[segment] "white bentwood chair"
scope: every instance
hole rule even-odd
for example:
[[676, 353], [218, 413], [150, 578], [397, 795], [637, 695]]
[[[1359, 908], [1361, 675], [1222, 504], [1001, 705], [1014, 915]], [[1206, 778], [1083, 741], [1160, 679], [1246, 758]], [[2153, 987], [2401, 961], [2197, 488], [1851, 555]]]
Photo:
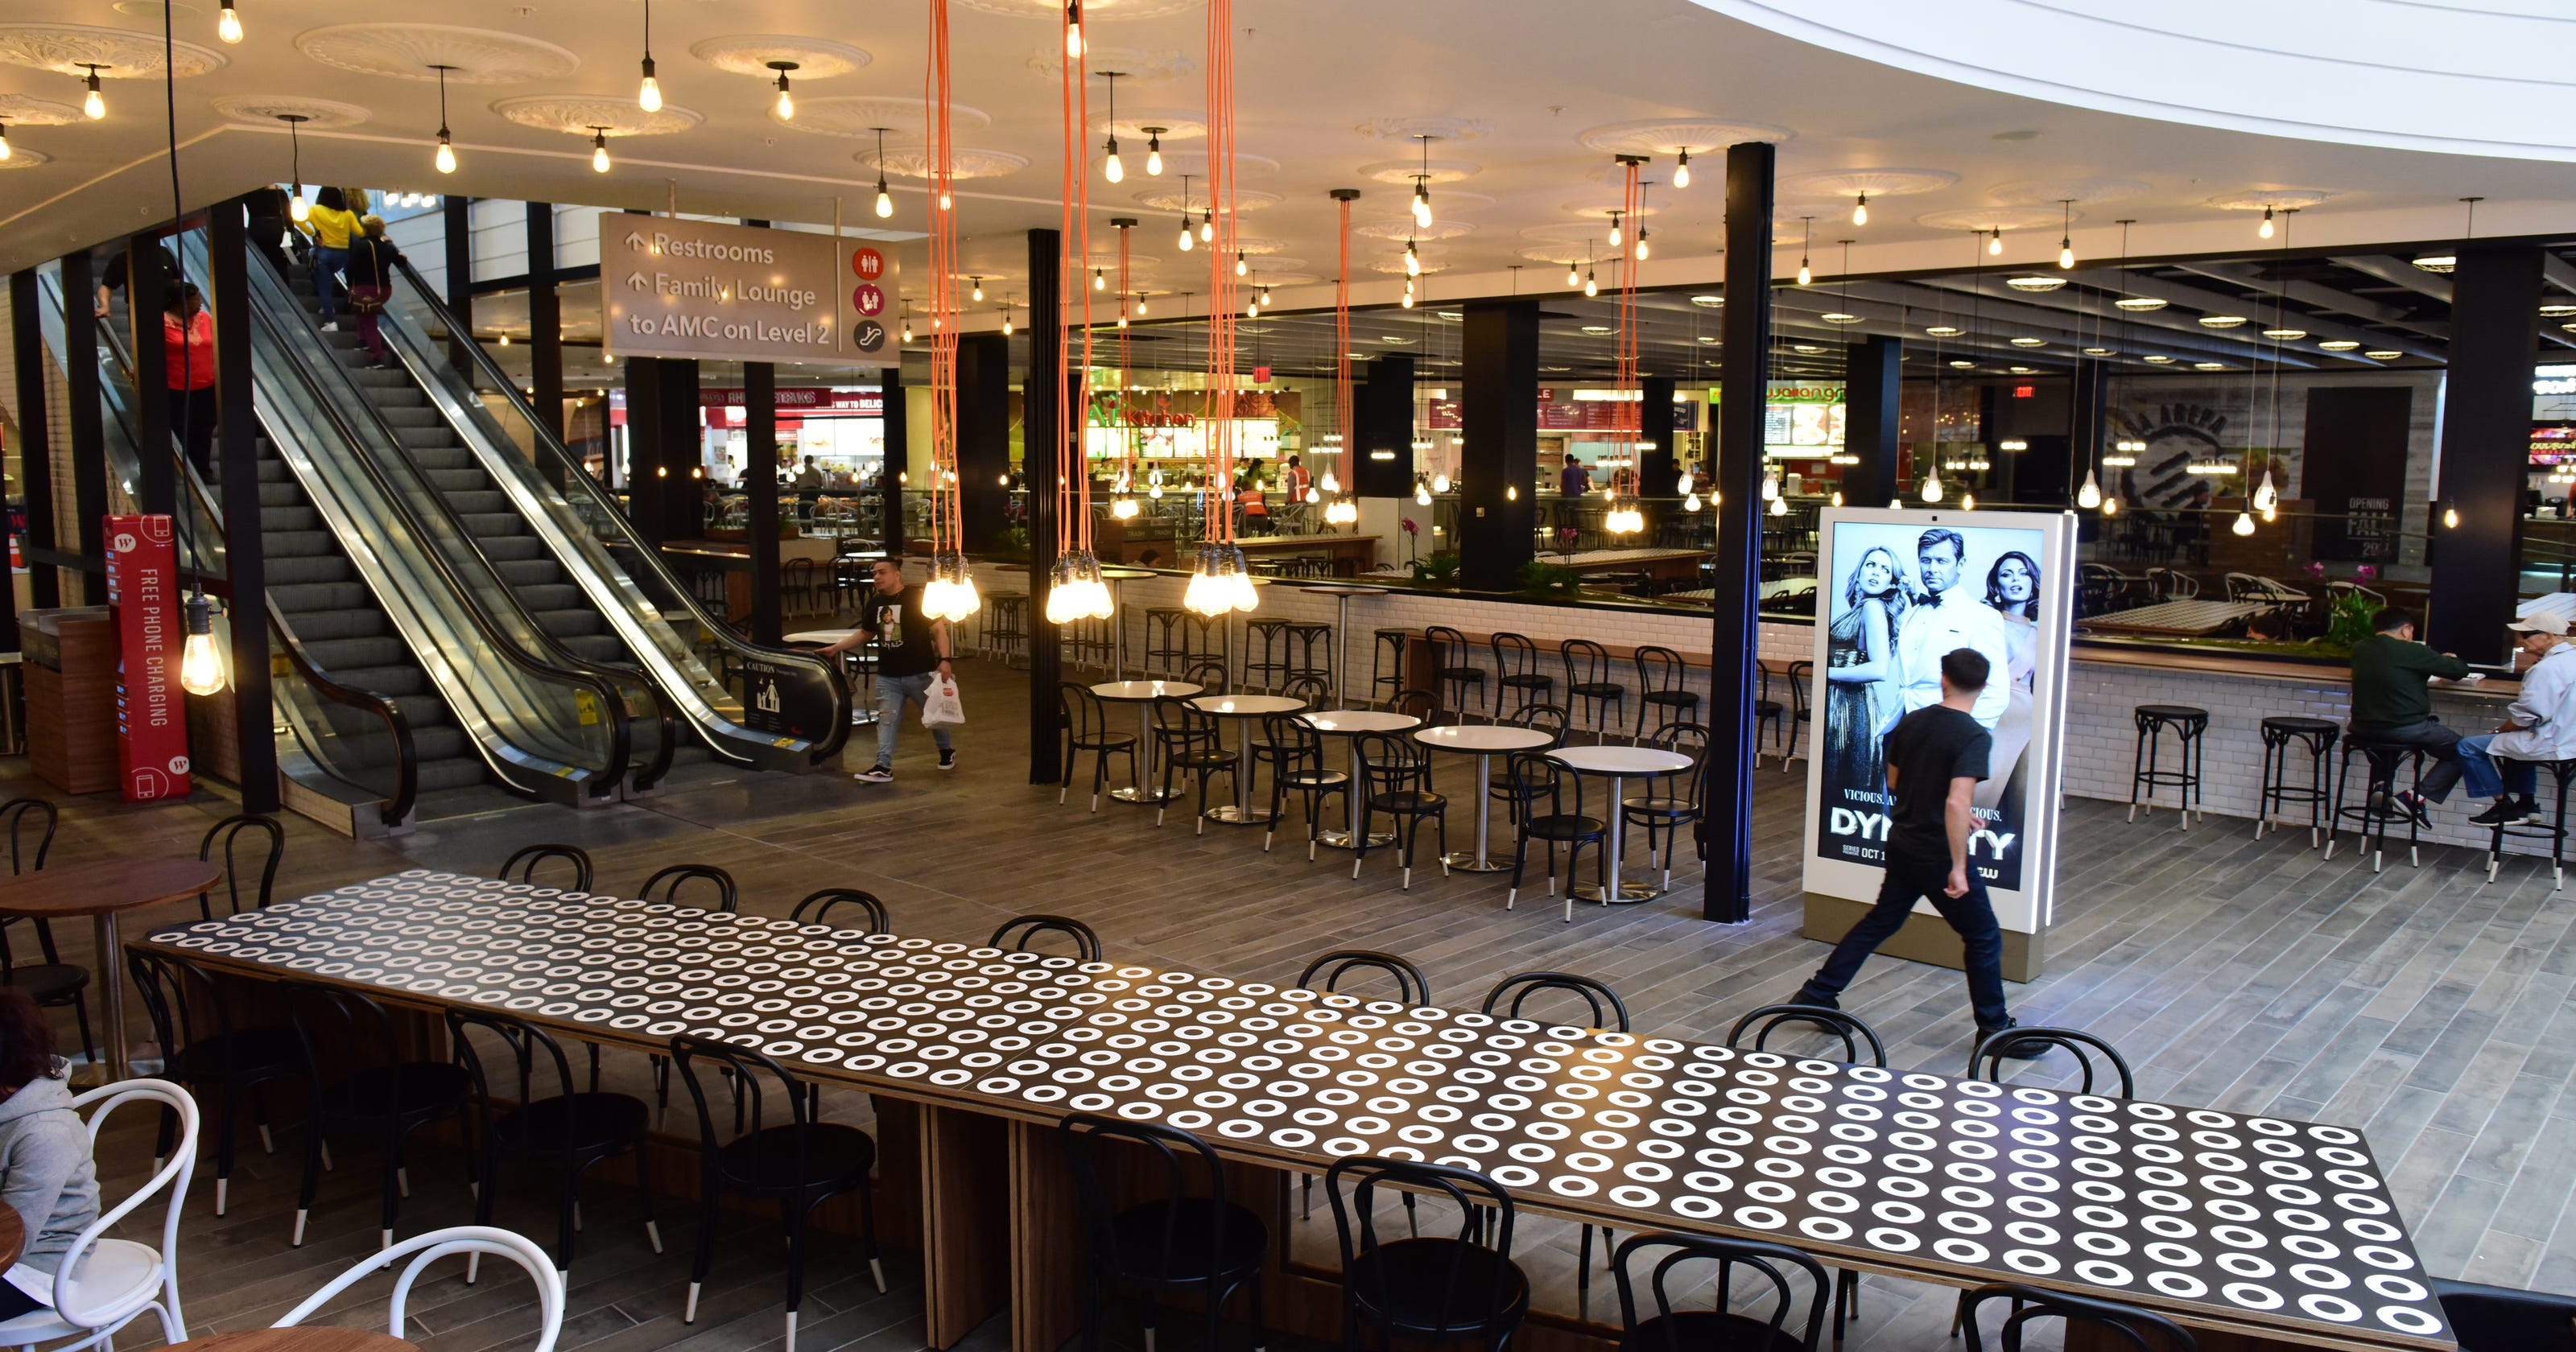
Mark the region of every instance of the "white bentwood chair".
[[[101, 1127], [115, 1110], [129, 1103], [144, 1103], [175, 1112], [181, 1127], [171, 1153], [143, 1186], [87, 1227], [64, 1254], [54, 1280], [52, 1310], [36, 1310], [0, 1324], [0, 1347], [22, 1348], [45, 1344], [50, 1352], [72, 1352], [104, 1343], [148, 1309], [158, 1317], [165, 1341], [174, 1344], [186, 1340], [175, 1271], [180, 1219], [196, 1161], [200, 1114], [193, 1098], [180, 1085], [160, 1079], [131, 1079], [78, 1094], [73, 1108], [97, 1107], [86, 1119], [94, 1156]], [[163, 1189], [170, 1189], [160, 1248], [103, 1235]]]
[[561, 1331], [565, 1286], [548, 1253], [528, 1238], [501, 1228], [469, 1225], [442, 1229], [406, 1239], [365, 1259], [304, 1300], [271, 1327], [295, 1327], [353, 1285], [407, 1255], [417, 1254], [397, 1276], [389, 1309], [389, 1333], [403, 1339], [407, 1303], [414, 1283], [429, 1265], [447, 1256], [491, 1254], [511, 1259], [525, 1269], [538, 1288], [542, 1331], [531, 1352], [552, 1352]]

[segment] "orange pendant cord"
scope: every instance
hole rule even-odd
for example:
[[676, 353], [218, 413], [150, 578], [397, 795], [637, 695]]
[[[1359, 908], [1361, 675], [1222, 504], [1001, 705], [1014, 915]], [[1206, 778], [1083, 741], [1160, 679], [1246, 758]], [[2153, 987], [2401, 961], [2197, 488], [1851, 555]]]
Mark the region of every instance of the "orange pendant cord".
[[1357, 190], [1336, 190], [1339, 221], [1339, 250], [1335, 322], [1337, 440], [1339, 451], [1339, 485], [1343, 493], [1355, 495], [1353, 382], [1350, 329], [1350, 207], [1358, 195]]
[[[1627, 444], [1618, 458], [1629, 463], [1613, 472], [1612, 482], [1618, 495], [1633, 499], [1640, 478], [1635, 468], [1645, 425], [1641, 386], [1636, 301], [1641, 243], [1645, 232], [1639, 215], [1641, 158], [1623, 157], [1623, 219], [1633, 223], [1622, 245], [1616, 381], [1626, 401], [1621, 407], [1632, 410], [1623, 420], [1628, 424]], [[1634, 520], [1633, 506], [1628, 510]]]
[[1131, 497], [1138, 486], [1136, 456], [1137, 431], [1130, 389], [1131, 340], [1129, 308], [1130, 304], [1132, 221], [1122, 218], [1117, 222], [1119, 249], [1117, 292], [1120, 317], [1118, 328], [1118, 393], [1112, 406], [1117, 412], [1120, 425], [1121, 466], [1120, 481]]
[[1209, 0], [1207, 11], [1206, 110], [1207, 141], [1207, 210], [1214, 226], [1207, 253], [1210, 285], [1207, 366], [1209, 393], [1210, 461], [1205, 538], [1208, 542], [1183, 602], [1193, 612], [1212, 616], [1228, 610], [1252, 611], [1259, 602], [1236, 542], [1233, 484], [1237, 446], [1236, 412], [1238, 389], [1236, 324], [1240, 309], [1233, 263], [1240, 250], [1234, 179], [1235, 132], [1231, 0]]
[[[1089, 259], [1087, 67], [1077, 4], [1063, 10], [1064, 60], [1061, 65], [1062, 169], [1060, 203], [1058, 315], [1050, 317], [1059, 351], [1059, 373], [1070, 388], [1078, 381], [1079, 399], [1061, 393], [1056, 402], [1054, 486], [1059, 534], [1048, 608], [1051, 621], [1108, 617], [1111, 601], [1091, 553], [1090, 480], [1086, 442], [1091, 397], [1092, 302], [1081, 272]], [[1080, 361], [1076, 363], [1073, 333], [1060, 304], [1066, 286], [1082, 295]]]
[[962, 504], [957, 457], [956, 409], [958, 330], [954, 280], [957, 263], [953, 203], [948, 0], [928, 0], [931, 51], [925, 79], [925, 120], [930, 132], [930, 273], [927, 297], [932, 317], [932, 580], [924, 589], [923, 611], [930, 618], [960, 618], [978, 607], [962, 553]]

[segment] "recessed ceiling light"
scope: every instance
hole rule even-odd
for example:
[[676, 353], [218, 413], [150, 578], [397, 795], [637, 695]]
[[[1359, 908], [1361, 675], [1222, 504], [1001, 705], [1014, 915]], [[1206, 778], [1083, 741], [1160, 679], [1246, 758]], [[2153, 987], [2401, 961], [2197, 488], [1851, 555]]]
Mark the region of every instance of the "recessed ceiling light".
[[1798, 354], [1807, 355], [1820, 354], [1826, 350], [1822, 345], [1801, 343], [1792, 345], [1792, 350]]
[[1818, 317], [1824, 322], [1838, 324], [1849, 324], [1859, 322], [1860, 317], [1851, 313], [1837, 311], [1823, 313]]
[[2451, 273], [2457, 266], [2457, 257], [2455, 253], [2447, 252], [2433, 252], [2415, 257], [2412, 261], [2413, 266], [2425, 271], [2442, 274]]
[[2049, 292], [2065, 286], [2066, 278], [2037, 275], [2025, 275], [2006, 278], [2006, 284], [2015, 289], [2030, 292]]
[[2017, 374], [2031, 374], [2036, 369], [2025, 365], [2014, 365], [2007, 368], [2010, 373]]
[[1391, 344], [1410, 344], [1415, 340], [1409, 336], [1389, 335], [1380, 335], [1378, 341]]
[[2083, 355], [2098, 357], [2114, 355], [2115, 350], [2103, 347], [2089, 347], [2082, 349]]
[[1722, 296], [1714, 294], [1694, 294], [1689, 298], [1692, 305], [1708, 308], [1718, 308], [1723, 306], [1725, 300]]
[[2307, 337], [2307, 330], [2293, 328], [2270, 328], [2262, 331], [2263, 337], [2284, 341], [2293, 341]]
[[2544, 317], [2561, 318], [2576, 315], [2576, 304], [2550, 303], [2540, 305], [2538, 313]]
[[1453, 311], [1435, 311], [1436, 318], [1451, 321], [1459, 321], [1463, 319], [1463, 312]]
[[2017, 347], [2032, 348], [2045, 346], [2046, 340], [2038, 337], [2014, 337], [2009, 340], [2012, 345]]
[[2170, 303], [2162, 298], [2142, 297], [2127, 297], [2116, 300], [2114, 304], [2119, 308], [2133, 312], [2150, 312], [2164, 308]]
[[1944, 325], [1936, 325], [1925, 328], [1925, 333], [1930, 336], [1939, 337], [1959, 336], [1964, 331], [1956, 326]]
[[2372, 360], [2386, 361], [2399, 359], [2406, 354], [2395, 350], [2383, 350], [2366, 350], [2363, 355]]
[[1538, 369], [1545, 373], [1569, 373], [1573, 368], [1566, 366], [1542, 366]]
[[1963, 369], [1972, 369], [1974, 364], [1971, 360], [1963, 359], [1953, 359], [1948, 364], [1954, 368]]
[[1345, 354], [1347, 358], [1356, 359], [1367, 358], [1370, 354], [1362, 351], [1352, 351]]
[[1583, 333], [1594, 335], [1608, 334], [1615, 331], [1613, 326], [1603, 325], [1585, 325], [1580, 328]]
[[2336, 352], [2352, 351], [2362, 346], [2357, 340], [2331, 339], [2321, 341], [2318, 345], [2322, 350]]
[[2249, 322], [2246, 316], [2227, 314], [2212, 314], [2199, 317], [2198, 324], [2215, 329], [2233, 329]]
[[2144, 356], [2143, 360], [2148, 363], [2161, 365], [2174, 363], [2176, 359], [2168, 355], [2156, 354]]
[[1698, 335], [1697, 342], [1708, 345], [1718, 344], [1721, 340], [1719, 337], [1713, 335]]
[[2224, 363], [2216, 362], [2194, 362], [2193, 369], [2201, 371], [2218, 371], [2228, 369]]

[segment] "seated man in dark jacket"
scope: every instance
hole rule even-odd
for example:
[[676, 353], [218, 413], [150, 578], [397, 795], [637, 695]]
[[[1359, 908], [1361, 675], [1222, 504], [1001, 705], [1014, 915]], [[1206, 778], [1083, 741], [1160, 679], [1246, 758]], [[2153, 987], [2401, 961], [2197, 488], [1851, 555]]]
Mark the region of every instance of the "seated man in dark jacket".
[[2460, 734], [2436, 721], [2431, 711], [2428, 678], [2456, 679], [2469, 675], [2468, 665], [2453, 654], [2438, 653], [2418, 641], [2412, 615], [2390, 606], [2375, 614], [2373, 635], [2354, 644], [2351, 655], [2351, 736], [2365, 742], [2423, 747], [2436, 761], [2422, 776], [2419, 788], [2397, 792], [2397, 803], [2420, 823], [2429, 824], [2428, 803], [2441, 803], [2463, 774], [2457, 751]]

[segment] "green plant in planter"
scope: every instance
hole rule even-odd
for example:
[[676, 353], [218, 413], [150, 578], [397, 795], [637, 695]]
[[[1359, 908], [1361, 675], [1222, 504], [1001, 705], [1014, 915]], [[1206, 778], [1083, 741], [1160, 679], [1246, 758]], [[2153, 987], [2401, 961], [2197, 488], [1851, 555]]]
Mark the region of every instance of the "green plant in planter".
[[1413, 580], [1417, 585], [1444, 586], [1455, 586], [1462, 562], [1454, 551], [1441, 551], [1412, 561]]
[[1545, 597], [1572, 597], [1578, 592], [1581, 584], [1580, 574], [1570, 568], [1533, 559], [1521, 565], [1517, 574], [1521, 591], [1529, 595]]
[[2359, 591], [2351, 591], [2337, 598], [2330, 606], [2326, 642], [2349, 650], [2352, 645], [2371, 635], [2374, 617], [2384, 607], [2381, 602]]

